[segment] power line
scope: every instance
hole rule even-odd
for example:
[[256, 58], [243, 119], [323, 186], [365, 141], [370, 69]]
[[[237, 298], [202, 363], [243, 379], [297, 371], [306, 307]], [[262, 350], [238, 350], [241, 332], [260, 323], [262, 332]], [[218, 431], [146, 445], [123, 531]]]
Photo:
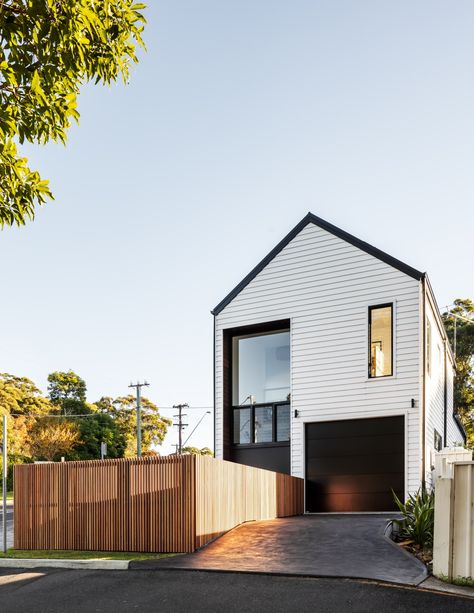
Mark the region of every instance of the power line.
[[[23, 413], [8, 413], [12, 417], [24, 417], [47, 418], [85, 418], [92, 418], [101, 415], [113, 415], [117, 414], [107, 411], [96, 411], [98, 412], [75, 414], [45, 414]], [[186, 406], [186, 409], [194, 409], [199, 410], [210, 409], [214, 409], [214, 406], [204, 407], [196, 407]], [[170, 407], [157, 406], [159, 411], [176, 409], [176, 406]], [[131, 412], [137, 409], [127, 407], [120, 409], [120, 412]], [[141, 406], [142, 412], [147, 411], [147, 407]]]
[[183, 442], [183, 446], [185, 446], [201, 423], [207, 414], [210, 414], [210, 411], [206, 411], [202, 416], [194, 428], [186, 439], [184, 443]]

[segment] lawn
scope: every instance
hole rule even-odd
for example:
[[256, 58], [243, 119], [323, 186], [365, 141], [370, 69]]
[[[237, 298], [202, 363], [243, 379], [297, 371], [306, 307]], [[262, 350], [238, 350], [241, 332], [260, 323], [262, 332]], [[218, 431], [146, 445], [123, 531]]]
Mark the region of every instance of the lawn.
[[0, 557], [20, 559], [75, 559], [88, 560], [92, 559], [111, 560], [141, 560], [156, 559], [178, 555], [173, 553], [166, 553], [162, 554], [158, 553], [126, 552], [110, 552], [88, 551], [66, 550], [16, 550], [12, 548], [7, 550], [6, 554], [0, 553]]

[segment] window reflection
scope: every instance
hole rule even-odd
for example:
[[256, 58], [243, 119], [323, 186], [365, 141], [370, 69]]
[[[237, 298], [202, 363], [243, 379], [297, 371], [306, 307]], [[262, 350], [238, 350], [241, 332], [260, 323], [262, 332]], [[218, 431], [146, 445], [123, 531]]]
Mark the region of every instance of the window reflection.
[[276, 440], [279, 442], [290, 441], [290, 405], [280, 405], [276, 407], [277, 414], [276, 421], [277, 435]]
[[235, 409], [233, 413], [234, 418], [233, 425], [233, 442], [236, 444], [246, 444], [251, 442], [251, 408], [244, 408], [242, 409]]
[[290, 335], [288, 331], [259, 335], [235, 337], [233, 341], [233, 405], [237, 406], [248, 402], [250, 396], [256, 404], [262, 403], [283, 401], [287, 399], [290, 392]]
[[272, 442], [273, 438], [273, 407], [255, 407], [255, 436], [254, 443]]

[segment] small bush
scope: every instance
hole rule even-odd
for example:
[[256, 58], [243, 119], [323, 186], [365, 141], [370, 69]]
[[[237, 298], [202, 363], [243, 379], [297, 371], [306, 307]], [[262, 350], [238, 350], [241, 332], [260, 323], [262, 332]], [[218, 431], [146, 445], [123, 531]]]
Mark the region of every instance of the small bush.
[[440, 574], [436, 577], [444, 582], [464, 587], [474, 587], [474, 579], [471, 577], [463, 577], [459, 576], [455, 578], [450, 579], [445, 574]]
[[423, 548], [431, 548], [433, 544], [434, 520], [434, 491], [429, 492], [424, 488], [420, 488], [416, 494], [410, 494], [405, 504], [401, 502], [393, 491], [394, 499], [404, 519], [394, 520], [399, 529], [399, 536], [411, 540], [415, 544]]

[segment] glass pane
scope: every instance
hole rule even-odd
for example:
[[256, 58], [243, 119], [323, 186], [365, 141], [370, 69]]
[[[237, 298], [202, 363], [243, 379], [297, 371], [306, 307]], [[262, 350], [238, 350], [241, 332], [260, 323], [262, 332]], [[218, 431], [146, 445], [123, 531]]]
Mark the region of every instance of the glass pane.
[[277, 441], [290, 441], [290, 405], [281, 405], [277, 407]]
[[376, 308], [370, 309], [370, 327], [371, 331], [370, 346], [370, 376], [373, 377], [387, 376], [392, 374], [392, 306]]
[[251, 408], [246, 408], [244, 409], [235, 409], [234, 412], [233, 435], [233, 442], [236, 444], [246, 444], [251, 442]]
[[238, 337], [233, 338], [233, 402], [234, 406], [250, 403], [249, 397], [253, 397], [255, 403], [262, 403], [284, 401], [288, 399], [290, 391], [290, 336], [289, 331], [254, 336]]
[[255, 436], [254, 443], [273, 442], [273, 411], [272, 407], [255, 407]]

